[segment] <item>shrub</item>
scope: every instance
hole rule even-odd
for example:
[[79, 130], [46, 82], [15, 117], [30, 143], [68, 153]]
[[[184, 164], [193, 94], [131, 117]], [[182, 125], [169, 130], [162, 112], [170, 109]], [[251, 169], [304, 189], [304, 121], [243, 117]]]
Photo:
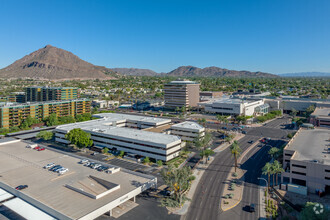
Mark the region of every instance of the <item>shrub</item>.
[[156, 162], [158, 167], [159, 167], [163, 166], [163, 164], [162, 160], [157, 160], [157, 162]]
[[120, 151], [119, 156], [119, 157], [123, 157], [125, 153], [124, 151]]
[[233, 177], [237, 177], [238, 175], [235, 171], [232, 175]]
[[150, 161], [149, 157], [145, 157], [143, 160], [143, 163], [148, 164], [150, 163]]
[[229, 197], [228, 193], [227, 195], [224, 196], [226, 200], [227, 199], [229, 198]]

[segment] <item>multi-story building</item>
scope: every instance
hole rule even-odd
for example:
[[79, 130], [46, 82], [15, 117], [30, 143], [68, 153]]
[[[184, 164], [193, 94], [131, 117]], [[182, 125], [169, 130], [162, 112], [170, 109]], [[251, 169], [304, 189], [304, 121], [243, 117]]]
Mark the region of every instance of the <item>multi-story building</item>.
[[224, 99], [213, 100], [208, 102], [202, 103], [200, 103], [201, 106], [205, 106], [205, 111], [208, 112], [225, 115], [240, 115], [251, 116], [255, 114], [263, 114], [268, 113], [269, 104], [264, 104], [264, 103], [263, 99], [238, 99], [222, 98]]
[[77, 100], [57, 101], [42, 102], [21, 104], [13, 103], [9, 103], [0, 106], [0, 128], [8, 128], [16, 126], [20, 126], [23, 120], [28, 116], [38, 119], [43, 119], [47, 117], [54, 112], [58, 117], [66, 116], [70, 115], [74, 117], [79, 114], [90, 113], [91, 109], [91, 104], [90, 100], [86, 99], [75, 99]]
[[58, 126], [55, 130], [55, 140], [61, 143], [70, 144], [65, 138], [65, 136], [71, 129], [79, 128], [91, 134], [91, 138], [97, 148], [102, 148], [106, 147], [113, 150], [122, 151], [133, 154], [151, 158], [158, 160], [168, 161], [178, 156], [181, 149], [181, 140], [178, 136], [141, 130], [142, 129], [161, 126], [169, 123], [172, 120], [157, 118], [131, 115], [108, 113], [94, 115], [93, 116], [101, 118], [95, 120]]
[[329, 127], [330, 127], [330, 108], [316, 108], [314, 112], [310, 115], [310, 124], [311, 122], [314, 126]]
[[199, 100], [200, 84], [192, 81], [173, 81], [169, 83], [164, 85], [164, 89], [165, 105], [166, 108], [171, 108], [184, 107], [182, 106], [189, 107], [187, 106], [196, 107], [198, 104]]
[[49, 87], [31, 86], [33, 87], [28, 87], [25, 89], [26, 97], [26, 102], [34, 102], [47, 101], [51, 101], [55, 100], [58, 101], [67, 100], [71, 100], [79, 98], [78, 88], [74, 87]]
[[300, 128], [284, 149], [283, 154], [283, 167], [285, 171], [282, 174], [282, 179], [283, 183], [294, 184], [306, 189], [306, 191], [313, 192], [323, 192], [330, 193], [330, 151], [329, 144], [330, 130], [325, 128], [308, 129]]
[[172, 124], [170, 132], [173, 136], [174, 135], [180, 136], [183, 141], [191, 141], [191, 142], [196, 140], [196, 138], [203, 138], [205, 134], [205, 128], [197, 123], [188, 121], [177, 124], [173, 125]]

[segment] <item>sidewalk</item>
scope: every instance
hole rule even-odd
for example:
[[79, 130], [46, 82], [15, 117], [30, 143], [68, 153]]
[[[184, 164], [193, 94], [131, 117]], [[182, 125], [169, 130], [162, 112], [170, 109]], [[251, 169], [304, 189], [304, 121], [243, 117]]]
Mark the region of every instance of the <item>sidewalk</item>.
[[266, 211], [265, 197], [265, 193], [266, 187], [260, 186], [260, 182], [259, 185], [259, 205], [260, 203], [259, 208], [259, 219], [261, 220], [266, 219], [266, 213], [265, 209]]

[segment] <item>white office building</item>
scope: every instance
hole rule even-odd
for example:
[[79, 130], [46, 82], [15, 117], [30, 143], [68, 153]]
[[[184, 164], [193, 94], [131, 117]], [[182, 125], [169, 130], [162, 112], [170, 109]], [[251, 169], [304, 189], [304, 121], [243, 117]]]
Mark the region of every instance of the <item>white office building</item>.
[[130, 115], [106, 113], [104, 114], [93, 115], [102, 118], [95, 120], [58, 126], [55, 130], [55, 140], [61, 143], [70, 144], [65, 138], [65, 136], [71, 129], [79, 128], [91, 134], [91, 138], [96, 146], [101, 147], [106, 147], [110, 149], [113, 149], [152, 158], [159, 160], [168, 161], [178, 156], [181, 149], [181, 141], [180, 137], [173, 135], [138, 130], [142, 128], [156, 127], [170, 122], [172, 120], [158, 118]]
[[207, 112], [225, 115], [239, 115], [252, 116], [258, 112], [255, 110], [259, 110], [262, 109], [262, 111], [257, 113], [263, 114], [268, 112], [268, 105], [264, 103], [263, 99], [252, 100], [252, 99], [247, 100], [239, 99], [224, 98], [222, 99], [213, 100], [205, 103], [201, 103], [199, 104], [204, 105], [206, 113]]
[[177, 124], [171, 126], [171, 134], [175, 135], [180, 136], [183, 141], [193, 141], [198, 137], [202, 138], [205, 134], [205, 128], [197, 123], [189, 121], [185, 121], [187, 122], [184, 122]]

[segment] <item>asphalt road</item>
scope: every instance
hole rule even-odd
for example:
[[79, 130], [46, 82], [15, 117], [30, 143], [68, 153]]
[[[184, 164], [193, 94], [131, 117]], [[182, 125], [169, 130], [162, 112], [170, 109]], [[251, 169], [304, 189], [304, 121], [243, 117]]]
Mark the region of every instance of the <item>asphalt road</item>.
[[[258, 144], [243, 158], [241, 168], [247, 170], [245, 177], [245, 186], [241, 203], [234, 208], [225, 212], [220, 211], [220, 201], [224, 186], [223, 182], [225, 181], [234, 162], [231, 156], [229, 148], [217, 154], [214, 160], [206, 170], [195, 193], [187, 215], [182, 217], [182, 219], [190, 220], [191, 219], [206, 219], [210, 220], [217, 219], [258, 219], [259, 213], [259, 198], [258, 185], [259, 181], [257, 179], [261, 174], [261, 169], [268, 160], [270, 159], [267, 153], [270, 147], [263, 146]], [[276, 146], [280, 146], [286, 142], [284, 142], [287, 134], [294, 131], [284, 129], [288, 119], [284, 118], [282, 119], [277, 119], [268, 123], [264, 126], [257, 128], [250, 128], [246, 136], [238, 141], [243, 153], [251, 144], [246, 143], [250, 140], [258, 141], [257, 140], [262, 137], [268, 137], [272, 138], [271, 145]], [[247, 212], [247, 208], [252, 203], [256, 204], [256, 212], [252, 213]]]

